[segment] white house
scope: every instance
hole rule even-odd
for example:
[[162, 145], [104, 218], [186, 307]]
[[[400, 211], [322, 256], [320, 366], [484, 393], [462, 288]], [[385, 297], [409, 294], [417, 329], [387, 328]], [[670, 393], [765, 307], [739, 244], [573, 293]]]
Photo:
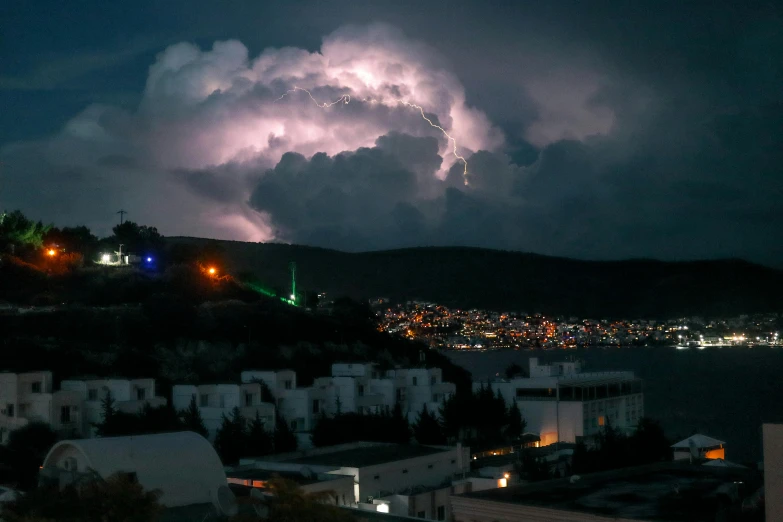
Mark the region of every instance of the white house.
[[219, 496], [229, 495], [226, 476], [221, 462], [211, 444], [198, 434], [191, 432], [172, 433], [122, 437], [113, 437], [62, 441], [53, 446], [45, 458], [41, 473], [42, 480], [57, 481], [61, 486], [92, 475], [105, 479], [118, 472], [132, 473], [145, 490], [159, 490], [162, 494], [160, 501], [165, 507], [173, 507], [209, 503], [218, 504]]
[[[542, 446], [559, 441], [576, 442], [577, 437], [589, 437], [595, 435], [609, 422], [614, 427], [626, 432], [632, 431], [644, 414], [642, 381], [629, 371], [601, 372], [582, 372], [580, 363], [565, 362], [539, 366], [537, 358], [529, 358], [529, 377], [494, 381], [489, 384], [495, 393], [499, 391], [507, 403], [515, 401], [527, 423], [526, 431], [540, 435]], [[485, 383], [473, 382], [474, 391], [480, 389]]]
[[155, 397], [155, 384], [153, 379], [142, 379], [132, 380], [120, 379], [66, 380], [61, 383], [60, 390], [54, 391], [52, 373], [47, 371], [15, 374], [11, 373], [0, 373], [0, 433], [4, 442], [11, 431], [32, 421], [45, 422], [62, 436], [88, 437], [93, 435], [93, 424], [102, 421], [102, 400], [110, 390], [116, 400], [115, 407], [122, 411], [134, 413], [139, 411], [147, 404], [157, 406], [166, 404], [165, 398]]
[[453, 383], [443, 383], [441, 369], [400, 369], [390, 370], [384, 375], [374, 363], [337, 363], [332, 365], [331, 376], [317, 377], [310, 387], [297, 387], [296, 373], [290, 370], [269, 371], [251, 370], [242, 372], [241, 379], [244, 384], [259, 380], [265, 384], [275, 398], [278, 410], [296, 432], [310, 432], [321, 414], [334, 415], [338, 413], [376, 413], [395, 406], [398, 400], [410, 422], [414, 422], [425, 403], [431, 412], [437, 415], [442, 404], [457, 389]]
[[400, 402], [404, 412], [410, 422], [415, 422], [425, 404], [430, 412], [438, 416], [441, 404], [456, 392], [456, 384], [443, 382], [442, 370], [438, 368], [416, 368], [414, 369], [397, 369], [387, 371], [387, 378], [394, 380], [395, 400]]
[[58, 411], [61, 424], [69, 422], [78, 434], [85, 437], [93, 436], [95, 431], [94, 424], [103, 421], [103, 402], [110, 393], [114, 401], [113, 408], [126, 413], [140, 413], [146, 405], [153, 407], [163, 406], [167, 403], [166, 399], [155, 395], [155, 380], [150, 378], [132, 379], [110, 379], [73, 379], [61, 381], [60, 390], [55, 395], [63, 395], [64, 400]]
[[52, 378], [52, 373], [48, 371], [20, 373], [0, 373], [0, 434], [4, 443], [7, 438], [8, 433], [13, 430], [26, 425], [29, 421], [38, 421], [50, 423], [53, 416], [52, 405], [53, 401]]
[[223, 416], [229, 416], [234, 408], [239, 408], [241, 416], [248, 420], [253, 420], [258, 416], [271, 431], [274, 427], [275, 415], [275, 405], [262, 401], [262, 385], [257, 382], [248, 382], [240, 385], [230, 384], [175, 385], [172, 389], [172, 403], [174, 408], [179, 411], [186, 410], [195, 398], [201, 416], [208, 431], [210, 439], [214, 438], [222, 423]]

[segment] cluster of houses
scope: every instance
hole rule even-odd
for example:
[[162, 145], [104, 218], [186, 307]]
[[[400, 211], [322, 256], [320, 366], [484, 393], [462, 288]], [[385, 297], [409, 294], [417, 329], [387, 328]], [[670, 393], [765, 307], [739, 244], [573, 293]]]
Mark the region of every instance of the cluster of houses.
[[[701, 511], [746, 497], [742, 484], [753, 484], [755, 470], [725, 462], [723, 442], [697, 435], [675, 445], [675, 460], [657, 465], [541, 482], [527, 483], [517, 447], [472, 452], [467, 447], [361, 442], [318, 448], [303, 444], [298, 452], [261, 456], [245, 455], [235, 467], [224, 466], [210, 443], [192, 432], [109, 438], [94, 438], [93, 424], [101, 421], [103, 399], [110, 391], [119, 410], [135, 413], [147, 405], [166, 405], [166, 399], [156, 395], [154, 379], [65, 379], [54, 392], [51, 372], [20, 374], [0, 374], [0, 427], [4, 434], [33, 420], [48, 422], [64, 437], [72, 437], [53, 446], [43, 464], [40, 480], [66, 484], [90, 473], [106, 477], [116, 472], [132, 472], [146, 489], [160, 489], [168, 520], [201, 520], [215, 515], [230, 516], [251, 506], [260, 513], [271, 494], [270, 480], [279, 477], [294, 481], [306, 492], [329, 492], [329, 503], [352, 511], [358, 521], [418, 519], [468, 521], [519, 520], [611, 520], [690, 519], [677, 499], [686, 498]], [[399, 405], [411, 422], [425, 406], [436, 415], [441, 405], [455, 390], [454, 384], [443, 382], [439, 368], [410, 368], [381, 372], [375, 364], [334, 364], [330, 376], [315, 379], [311, 386], [298, 387], [295, 371], [244, 371], [238, 384], [177, 384], [172, 387], [171, 404], [181, 411], [195, 402], [212, 438], [225, 416], [238, 407], [244, 416], [271, 423], [280, 415], [304, 438], [320, 415], [342, 412], [371, 413]], [[525, 417], [533, 452], [554, 471], [573, 450], [573, 442], [595, 435], [606, 423], [629, 432], [643, 414], [642, 382], [630, 372], [582, 372], [579, 363], [568, 362], [544, 365], [531, 357], [528, 376], [489, 382], [492, 390], [517, 404]], [[783, 433], [779, 427], [765, 426], [765, 455], [780, 455]], [[254, 502], [237, 501], [237, 497], [250, 497]]]
[[[317, 419], [322, 414], [380, 412], [397, 404], [412, 423], [425, 406], [436, 415], [445, 400], [456, 392], [455, 384], [444, 382], [440, 368], [400, 368], [381, 372], [375, 364], [332, 364], [332, 376], [316, 378], [311, 386], [298, 387], [296, 373], [290, 370], [268, 371], [252, 370], [241, 372], [240, 383], [208, 384], [175, 384], [172, 388], [171, 404], [177, 411], [186, 410], [194, 400], [212, 440], [227, 415], [238, 407], [243, 417], [250, 419], [260, 418], [272, 430], [277, 414], [283, 417], [304, 444]], [[147, 404], [154, 407], [167, 404], [167, 399], [156, 395], [155, 379], [71, 379], [61, 381], [59, 389], [54, 391], [52, 372], [47, 371], [22, 373], [0, 373], [0, 434], [4, 441], [9, 432], [34, 420], [47, 423], [62, 436], [93, 437], [96, 424], [102, 421], [104, 399], [110, 393], [116, 409], [130, 413], [140, 412]]]

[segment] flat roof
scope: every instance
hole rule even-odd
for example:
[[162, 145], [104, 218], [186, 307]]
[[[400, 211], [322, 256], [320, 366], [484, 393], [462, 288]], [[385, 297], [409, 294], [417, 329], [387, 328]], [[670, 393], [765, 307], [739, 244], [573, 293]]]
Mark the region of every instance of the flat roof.
[[346, 475], [333, 475], [323, 474], [319, 477], [315, 472], [309, 478], [297, 471], [284, 471], [257, 469], [245, 469], [247, 470], [230, 471], [226, 473], [227, 478], [245, 479], [254, 480], [267, 481], [276, 478], [291, 480], [301, 485], [306, 485], [321, 482], [336, 480], [346, 478], [351, 478]]
[[735, 482], [752, 482], [755, 478], [752, 470], [707, 467], [685, 463], [670, 462], [584, 475], [573, 483], [567, 478], [464, 494], [468, 498], [533, 506], [619, 518], [653, 520], [688, 521], [698, 519], [711, 509], [717, 506], [717, 495], [724, 486], [733, 487]]
[[284, 462], [299, 464], [306, 464], [318, 466], [353, 467], [357, 468], [373, 466], [385, 463], [431, 455], [448, 451], [442, 448], [414, 445], [393, 444], [346, 449], [334, 452], [300, 457]]

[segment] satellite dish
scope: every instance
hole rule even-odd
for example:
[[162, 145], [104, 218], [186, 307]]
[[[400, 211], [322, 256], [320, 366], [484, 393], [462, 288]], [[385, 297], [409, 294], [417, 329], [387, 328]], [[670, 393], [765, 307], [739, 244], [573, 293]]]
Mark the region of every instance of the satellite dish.
[[215, 503], [221, 515], [230, 517], [236, 515], [238, 511], [238, 507], [235, 496], [228, 486], [222, 485], [215, 491], [216, 501]]
[[257, 515], [262, 518], [267, 518], [269, 514], [269, 508], [267, 504], [267, 499], [265, 494], [259, 489], [253, 488], [250, 493], [250, 496], [253, 502], [252, 503], [254, 509]]
[[699, 452], [699, 451], [693, 438], [689, 438], [689, 445], [690, 455], [692, 460], [698, 459], [700, 457]]

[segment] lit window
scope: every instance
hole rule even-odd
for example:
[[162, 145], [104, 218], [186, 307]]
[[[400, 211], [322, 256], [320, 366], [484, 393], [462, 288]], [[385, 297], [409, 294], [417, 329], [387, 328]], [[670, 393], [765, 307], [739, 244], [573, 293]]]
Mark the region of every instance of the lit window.
[[604, 426], [605, 424], [605, 417], [603, 416], [599, 416], [598, 419], [598, 425], [600, 426]]

